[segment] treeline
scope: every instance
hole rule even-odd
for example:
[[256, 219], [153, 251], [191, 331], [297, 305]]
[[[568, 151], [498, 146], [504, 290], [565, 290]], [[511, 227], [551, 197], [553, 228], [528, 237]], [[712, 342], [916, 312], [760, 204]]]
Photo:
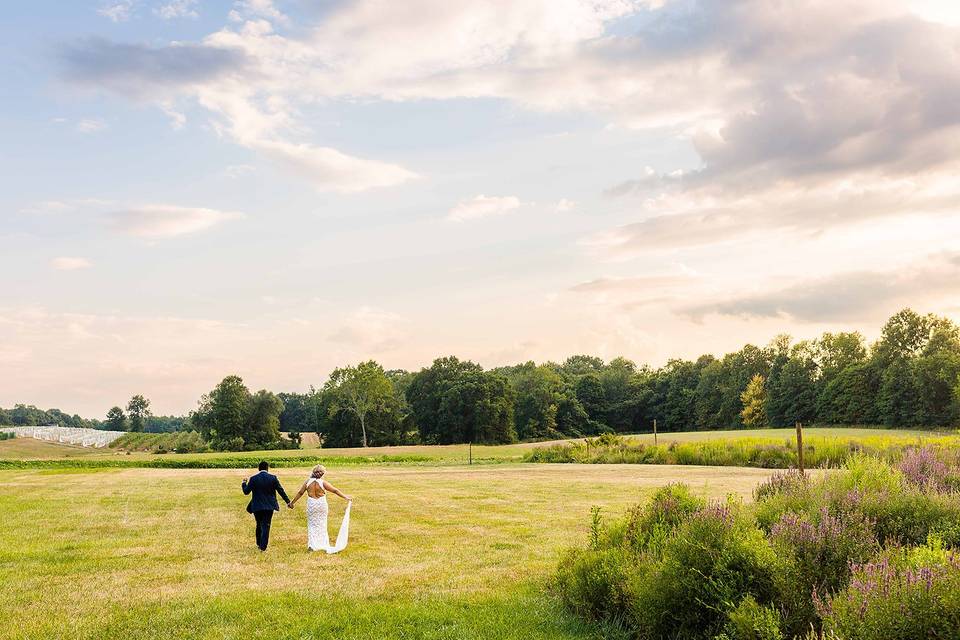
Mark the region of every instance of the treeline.
[[81, 428], [93, 428], [97, 426], [97, 421], [84, 419], [78, 415], [69, 415], [58, 409], [52, 409], [42, 410], [32, 405], [18, 404], [11, 409], [0, 408], [0, 426], [14, 426], [18, 427], [39, 426], [57, 426]]
[[444, 357], [418, 372], [386, 371], [374, 361], [334, 371], [324, 388], [305, 394], [282, 394], [281, 428], [292, 431], [318, 431], [326, 447], [415, 443], [509, 442], [519, 439], [544, 439], [650, 430], [655, 419], [661, 431], [700, 430], [804, 424], [886, 425], [892, 427], [955, 425], [960, 417], [960, 329], [949, 319], [905, 309], [887, 320], [879, 339], [870, 346], [858, 332], [825, 333], [818, 339], [795, 342], [787, 335], [778, 336], [766, 346], [747, 345], [720, 358], [705, 354], [695, 360], [673, 359], [657, 370], [620, 357], [607, 362], [593, 356], [577, 355], [559, 363], [527, 363], [485, 371], [477, 364]]
[[560, 363], [527, 363], [487, 370], [475, 363], [448, 356], [417, 372], [386, 370], [374, 360], [334, 370], [324, 387], [304, 393], [250, 392], [238, 376], [229, 376], [200, 400], [200, 407], [187, 417], [154, 418], [143, 395], [132, 397], [125, 410], [115, 406], [101, 426], [136, 431], [198, 431], [212, 448], [227, 450], [295, 447], [301, 432], [318, 432], [324, 447], [411, 444], [493, 443], [649, 431], [655, 419], [660, 431], [702, 430], [806, 424], [832, 424], [942, 427], [956, 424], [960, 415], [960, 330], [950, 319], [904, 310], [889, 318], [875, 344], [868, 345], [860, 332], [825, 333], [817, 339], [796, 342], [784, 334], [762, 347], [749, 344], [720, 358], [705, 354], [694, 360], [673, 359], [657, 370], [620, 357], [607, 362], [590, 355], [575, 355]]

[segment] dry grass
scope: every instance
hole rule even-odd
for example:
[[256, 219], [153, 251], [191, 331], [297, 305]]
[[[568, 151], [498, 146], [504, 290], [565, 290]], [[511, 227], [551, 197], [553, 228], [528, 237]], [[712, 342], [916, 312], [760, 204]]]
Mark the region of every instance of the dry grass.
[[[14, 637], [170, 637], [180, 623], [180, 637], [235, 638], [265, 627], [276, 637], [309, 637], [320, 633], [346, 637], [513, 637], [514, 630], [530, 637], [584, 637], [587, 632], [536, 594], [563, 547], [585, 541], [591, 505], [600, 505], [613, 516], [665, 483], [683, 481], [705, 495], [718, 497], [730, 492], [746, 497], [769, 472], [753, 469], [616, 465], [500, 465], [493, 467], [383, 467], [331, 469], [331, 481], [355, 497], [350, 547], [339, 556], [309, 554], [305, 549], [305, 517], [302, 503], [293, 513], [285, 509], [275, 517], [270, 551], [260, 555], [253, 543], [253, 523], [238, 485], [249, 471], [132, 469], [91, 472], [39, 471], [2, 471], [0, 538], [0, 628], [15, 629]], [[291, 495], [306, 476], [306, 469], [281, 469], [278, 474]], [[344, 504], [332, 497], [331, 532], [334, 536]], [[387, 619], [405, 632], [396, 636], [376, 632]], [[333, 607], [355, 616], [347, 628]], [[507, 629], [487, 634], [493, 624]]]
[[20, 437], [12, 439], [0, 441], [0, 458], [11, 459], [32, 459], [65, 458], [84, 456], [103, 456], [107, 450], [76, 446], [38, 440], [31, 438]]

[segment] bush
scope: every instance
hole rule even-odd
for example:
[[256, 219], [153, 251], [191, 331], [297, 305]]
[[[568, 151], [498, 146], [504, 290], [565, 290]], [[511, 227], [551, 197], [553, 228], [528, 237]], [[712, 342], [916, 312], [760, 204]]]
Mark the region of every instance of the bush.
[[790, 637], [801, 635], [812, 627], [819, 628], [820, 621], [813, 603], [815, 594], [831, 593], [846, 586], [849, 579], [851, 563], [861, 563], [870, 559], [879, 547], [872, 531], [872, 524], [857, 512], [832, 516], [824, 506], [814, 521], [792, 513], [785, 513], [770, 531], [771, 542], [785, 563], [782, 572], [777, 577], [785, 629]]
[[941, 563], [924, 566], [911, 566], [910, 560], [911, 552], [886, 554], [877, 561], [855, 567], [848, 587], [820, 604], [824, 633], [847, 640], [912, 640], [924, 638], [960, 638], [960, 558], [951, 554]]
[[784, 636], [780, 628], [780, 618], [773, 606], [760, 606], [753, 597], [748, 595], [743, 599], [738, 607], [730, 612], [728, 620], [723, 633], [717, 636], [716, 640], [782, 640]]
[[772, 603], [775, 595], [775, 578], [778, 562], [773, 550], [761, 531], [743, 513], [738, 505], [710, 505], [677, 526], [675, 533], [664, 542], [661, 559], [648, 570], [631, 576], [628, 588], [627, 614], [636, 633], [642, 638], [712, 638], [724, 630], [730, 611], [748, 595], [763, 604]]
[[[718, 640], [794, 638], [860, 640], [923, 638], [960, 638], [960, 495], [951, 489], [958, 463], [952, 452], [915, 450], [890, 463], [879, 454], [852, 453], [841, 470], [812, 479], [795, 472], [777, 473], [755, 490], [756, 503], [749, 509], [734, 502], [707, 505], [682, 485], [665, 486], [646, 504], [637, 506], [617, 521], [605, 527], [595, 512], [590, 548], [568, 552], [557, 571], [556, 587], [571, 610], [642, 639], [664, 638]], [[685, 448], [679, 445], [665, 447], [671, 456]]]

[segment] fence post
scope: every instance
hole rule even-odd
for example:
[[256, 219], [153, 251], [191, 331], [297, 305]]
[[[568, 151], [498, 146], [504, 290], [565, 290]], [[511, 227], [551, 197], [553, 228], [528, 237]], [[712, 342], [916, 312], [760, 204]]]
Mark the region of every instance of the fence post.
[[589, 459], [589, 452], [590, 442], [589, 438], [585, 438], [586, 453], [586, 457], [588, 461]]
[[472, 466], [472, 441], [471, 441], [468, 446], [468, 452], [469, 460], [468, 464]]
[[657, 445], [657, 421], [655, 418], [653, 421], [653, 427], [654, 441], [656, 447]]
[[798, 468], [801, 475], [804, 475], [804, 456], [803, 452], [802, 429], [802, 424], [798, 421], [796, 424], [796, 438], [797, 442], [798, 464]]

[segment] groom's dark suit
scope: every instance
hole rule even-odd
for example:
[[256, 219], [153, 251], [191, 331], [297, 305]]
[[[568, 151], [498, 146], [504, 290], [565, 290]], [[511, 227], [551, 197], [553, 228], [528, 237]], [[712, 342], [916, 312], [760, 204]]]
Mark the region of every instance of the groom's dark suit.
[[259, 548], [264, 552], [268, 546], [270, 529], [273, 513], [279, 510], [279, 506], [276, 496], [278, 492], [285, 502], [289, 504], [289, 499], [277, 477], [263, 470], [242, 483], [242, 489], [245, 495], [252, 493], [251, 499], [247, 507], [247, 511], [253, 514], [256, 520], [256, 541]]

